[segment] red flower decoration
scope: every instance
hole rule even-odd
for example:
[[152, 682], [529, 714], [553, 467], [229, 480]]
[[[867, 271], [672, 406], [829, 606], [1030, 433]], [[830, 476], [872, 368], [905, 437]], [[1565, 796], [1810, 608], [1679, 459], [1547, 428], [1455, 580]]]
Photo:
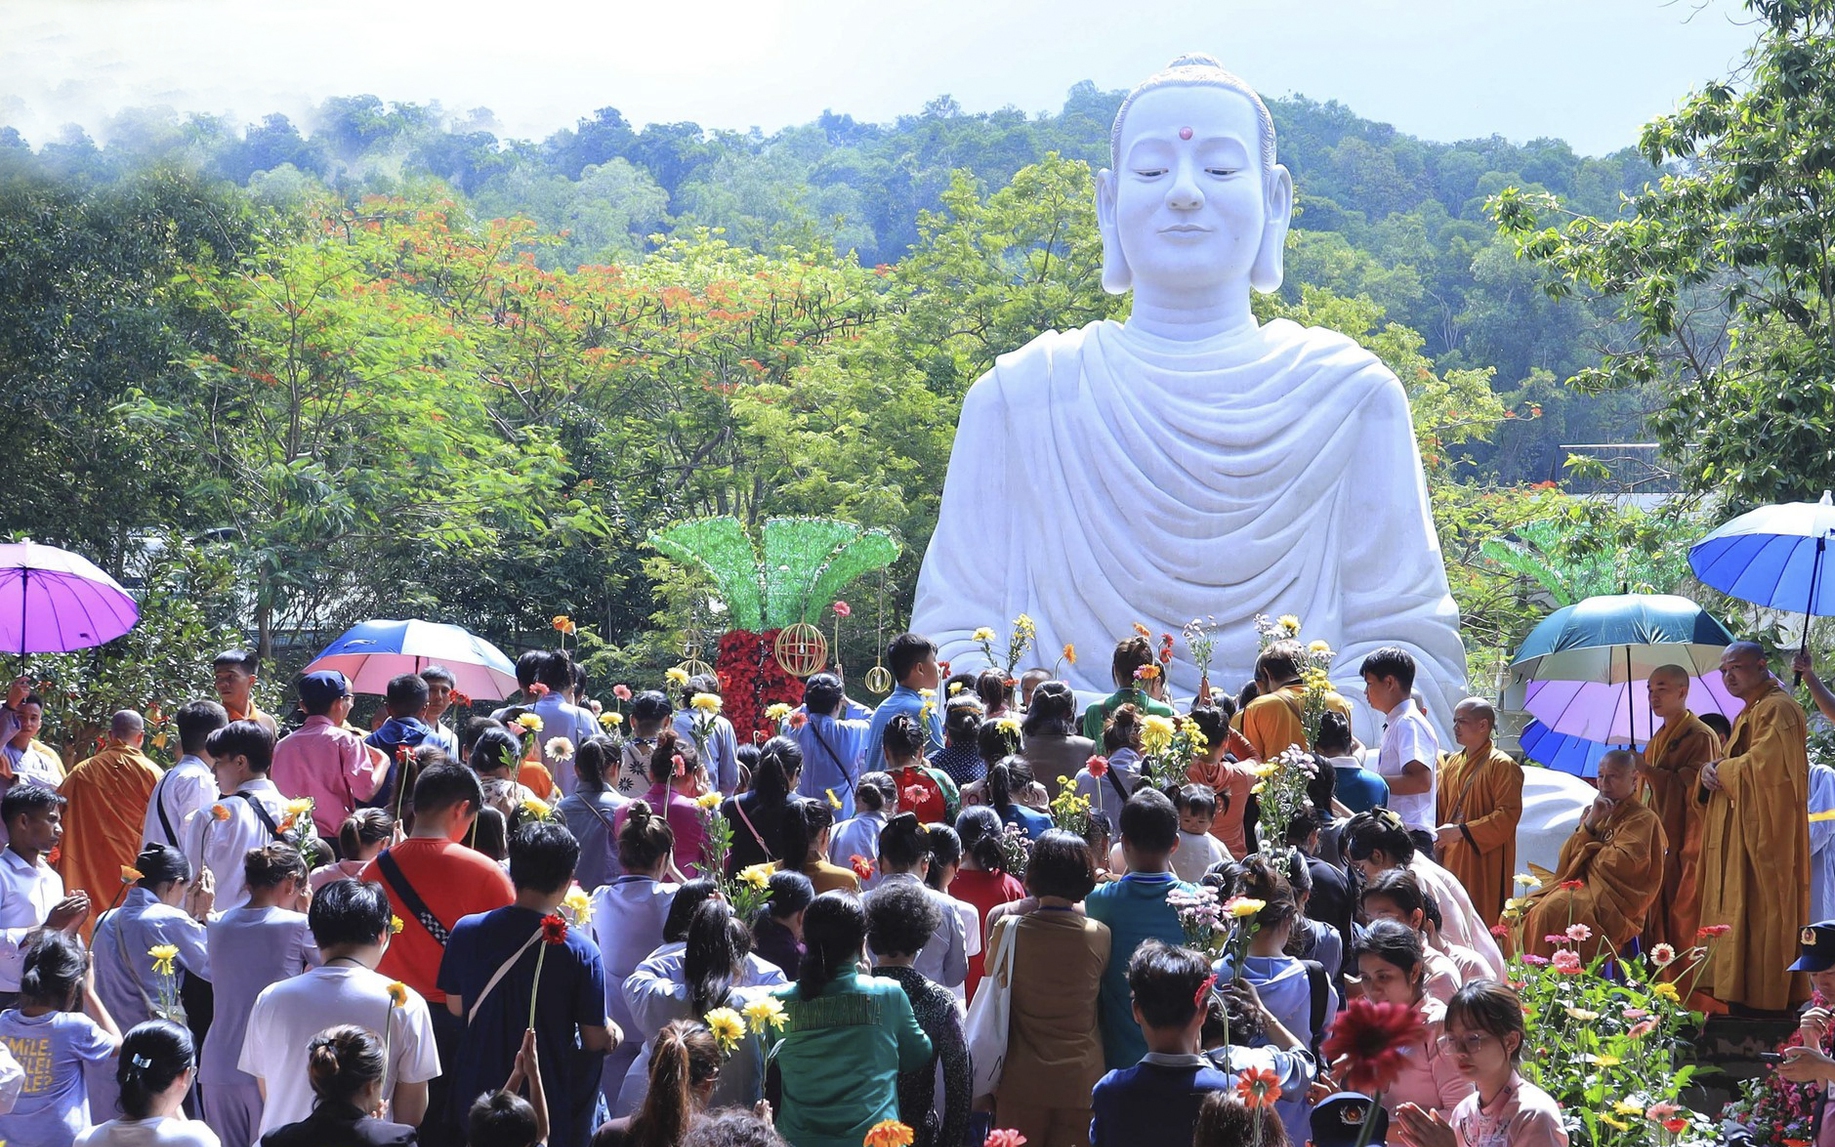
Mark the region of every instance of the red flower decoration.
[[1237, 1098], [1251, 1111], [1266, 1107], [1271, 1107], [1280, 1099], [1282, 1092], [1277, 1075], [1270, 1068], [1252, 1068], [1240, 1074], [1236, 1088]]
[[1098, 755], [1093, 755], [1086, 760], [1086, 767], [1092, 778], [1101, 779], [1109, 771], [1109, 761], [1107, 757]]
[[406, 744], [398, 744], [395, 751], [395, 758], [398, 763], [407, 764], [411, 758], [411, 751]]
[[469, 708], [472, 704], [472, 699], [464, 692], [455, 690], [451, 695], [451, 704], [460, 708]]
[[529, 695], [538, 699], [550, 694], [550, 688], [541, 682], [535, 682], [530, 684], [526, 691]]
[[873, 862], [859, 854], [852, 854], [849, 859], [851, 868], [859, 879], [864, 881], [872, 877], [874, 869]]
[[794, 729], [799, 729], [805, 726], [808, 721], [808, 715], [804, 712], [796, 712], [790, 715], [789, 722], [790, 726]]
[[1376, 1003], [1361, 998], [1352, 1001], [1338, 1016], [1321, 1050], [1326, 1061], [1334, 1065], [1338, 1080], [1344, 1089], [1372, 1095], [1387, 1089], [1405, 1064], [1407, 1049], [1418, 1045], [1425, 1035], [1423, 1021], [1416, 1009], [1395, 1003]]
[[939, 664], [939, 669], [942, 675], [946, 677], [951, 673], [951, 663], [948, 661], [941, 661]]
[[843, 618], [851, 617], [851, 608], [847, 602], [842, 600], [837, 600], [831, 607], [836, 617]]
[[564, 943], [567, 937], [568, 927], [566, 920], [557, 914], [550, 914], [543, 917], [540, 922], [541, 938], [544, 943], [551, 945], [559, 945]]
[[1696, 940], [1702, 940], [1715, 938], [1725, 935], [1731, 930], [1731, 926], [1726, 924], [1701, 927], [1697, 933]]
[[1581, 880], [1569, 880], [1559, 883], [1558, 888], [1571, 891], [1585, 888], [1585, 882]]
[[631, 700], [633, 695], [631, 690], [628, 685], [621, 683], [614, 686], [612, 690], [613, 696], [620, 701], [627, 701]]
[[679, 753], [672, 756], [671, 761], [673, 768], [673, 775], [677, 777], [683, 777], [686, 773], [686, 765], [684, 757]]
[[903, 789], [901, 793], [901, 800], [906, 808], [914, 808], [924, 803], [929, 798], [929, 792], [922, 785], [914, 784]]
[[1204, 1008], [1207, 996], [1215, 985], [1217, 978], [1215, 974], [1210, 974], [1203, 980], [1194, 994], [1194, 1007]]
[[1492, 926], [1489, 930], [1492, 935], [1500, 940], [1509, 937], [1510, 930], [1507, 925], [1500, 923]]
[[1029, 1140], [1016, 1130], [1008, 1129], [997, 1129], [989, 1132], [984, 1142], [985, 1147], [1022, 1147]]

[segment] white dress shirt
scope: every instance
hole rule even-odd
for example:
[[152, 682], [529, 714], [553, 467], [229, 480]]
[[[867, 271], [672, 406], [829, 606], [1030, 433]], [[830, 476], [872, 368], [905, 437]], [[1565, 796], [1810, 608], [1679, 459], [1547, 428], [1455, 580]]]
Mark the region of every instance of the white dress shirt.
[[[195, 755], [186, 754], [171, 768], [166, 771], [155, 785], [143, 825], [142, 847], [155, 842], [172, 846], [186, 853], [194, 879], [202, 866], [201, 854], [187, 845], [192, 843], [186, 824], [194, 814], [206, 813], [221, 795], [211, 766]], [[168, 823], [172, 829], [170, 834], [165, 830]]]
[[[227, 794], [192, 816], [189, 834], [193, 848], [213, 874], [215, 881], [215, 907], [220, 912], [242, 906], [247, 900], [245, 857], [248, 850], [264, 846], [276, 839], [249, 804], [258, 800], [277, 826], [284, 817], [286, 800], [270, 780], [263, 776], [245, 782], [237, 791], [251, 798], [246, 800], [237, 795]], [[226, 809], [230, 815], [224, 820], [218, 821], [212, 811], [216, 806]]]
[[[1405, 699], [1386, 715], [1386, 726], [1377, 757], [1377, 771], [1391, 786], [1390, 808], [1402, 818], [1408, 828], [1432, 834], [1435, 828], [1436, 804], [1436, 776], [1440, 745], [1431, 724], [1411, 699]], [[1426, 767], [1430, 783], [1426, 792], [1411, 794], [1394, 793], [1394, 779], [1402, 776], [1406, 765], [1411, 761], [1420, 762]]]
[[53, 906], [65, 897], [63, 880], [41, 857], [31, 865], [14, 850], [8, 847], [0, 851], [0, 992], [19, 992], [26, 936], [44, 925]]

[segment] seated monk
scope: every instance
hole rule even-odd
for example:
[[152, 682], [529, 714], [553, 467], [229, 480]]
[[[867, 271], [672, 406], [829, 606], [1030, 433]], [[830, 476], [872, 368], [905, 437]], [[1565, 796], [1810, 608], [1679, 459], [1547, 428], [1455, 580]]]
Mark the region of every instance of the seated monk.
[[1546, 937], [1564, 935], [1573, 924], [1585, 925], [1591, 934], [1587, 940], [1569, 945], [1588, 963], [1601, 953], [1615, 953], [1639, 933], [1661, 886], [1666, 843], [1660, 818], [1634, 797], [1638, 777], [1634, 755], [1623, 749], [1610, 751], [1599, 760], [1598, 795], [1561, 849], [1557, 870], [1528, 901], [1523, 932], [1524, 951], [1547, 959], [1558, 946]]

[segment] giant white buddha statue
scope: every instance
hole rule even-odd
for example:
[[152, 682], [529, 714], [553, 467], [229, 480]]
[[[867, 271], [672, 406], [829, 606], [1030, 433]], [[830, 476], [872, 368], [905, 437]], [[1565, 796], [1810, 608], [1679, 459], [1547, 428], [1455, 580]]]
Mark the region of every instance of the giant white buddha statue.
[[[1381, 721], [1362, 709], [1361, 659], [1390, 644], [1411, 652], [1429, 714], [1443, 730], [1464, 685], [1464, 655], [1403, 386], [1377, 358], [1340, 333], [1279, 320], [1257, 325], [1249, 292], [1278, 290], [1295, 192], [1289, 172], [1277, 163], [1274, 121], [1255, 91], [1208, 56], [1187, 55], [1143, 83], [1121, 105], [1111, 135], [1111, 166], [1095, 180], [1106, 290], [1134, 293], [1130, 316], [1065, 332], [1048, 331], [998, 360], [965, 396], [934, 534], [919, 579], [913, 626], [965, 669], [978, 665], [975, 628], [1005, 630], [1021, 612], [1035, 620], [1041, 662], [1051, 664], [1063, 643], [1078, 643], [1084, 654], [1068, 676], [1078, 690], [1109, 692], [1107, 649], [1137, 622], [1174, 635], [1193, 618], [1214, 618], [1219, 630], [1210, 680], [1231, 690], [1250, 678], [1258, 646], [1254, 615], [1299, 615], [1308, 639], [1325, 639], [1339, 652], [1331, 677], [1360, 708], [1359, 731], [1368, 741]], [[1181, 641], [1168, 676], [1174, 694], [1194, 694], [1198, 675]]]

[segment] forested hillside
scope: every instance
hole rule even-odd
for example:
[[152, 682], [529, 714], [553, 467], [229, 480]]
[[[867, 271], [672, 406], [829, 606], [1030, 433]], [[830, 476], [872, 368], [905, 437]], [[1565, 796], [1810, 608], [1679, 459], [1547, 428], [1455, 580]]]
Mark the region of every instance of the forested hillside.
[[[661, 123], [635, 128], [610, 108], [540, 141], [498, 139], [486, 110], [460, 114], [360, 97], [328, 101], [307, 124], [272, 115], [252, 126], [139, 111], [110, 124], [101, 147], [77, 130], [36, 148], [0, 128], [0, 400], [16, 433], [0, 461], [0, 531], [66, 541], [125, 569], [156, 535], [180, 551], [204, 538], [222, 541], [243, 587], [218, 612], [277, 648], [363, 615], [435, 614], [511, 642], [564, 611], [595, 623], [611, 664], [668, 657], [699, 596], [647, 553], [647, 532], [695, 513], [836, 514], [897, 531], [908, 547], [882, 597], [894, 619], [905, 604], [932, 523], [960, 395], [993, 358], [1043, 330], [1119, 314], [1126, 301], [1102, 294], [1090, 188], [1121, 94], [1082, 83], [1055, 115], [965, 114], [946, 97], [888, 125], [833, 114], [766, 137]], [[1480, 549], [1546, 509], [1535, 487], [1563, 477], [1563, 443], [1634, 440], [1642, 431], [1639, 390], [1585, 399], [1560, 381], [1599, 359], [1583, 305], [1551, 301], [1484, 214], [1485, 199], [1510, 185], [1551, 193], [1578, 211], [1610, 216], [1654, 171], [1632, 151], [1585, 159], [1558, 141], [1423, 142], [1329, 104], [1291, 98], [1271, 105], [1301, 200], [1284, 293], [1262, 309], [1344, 329], [1379, 351], [1409, 387], [1469, 646], [1494, 659], [1522, 627], [1532, 584]]]

